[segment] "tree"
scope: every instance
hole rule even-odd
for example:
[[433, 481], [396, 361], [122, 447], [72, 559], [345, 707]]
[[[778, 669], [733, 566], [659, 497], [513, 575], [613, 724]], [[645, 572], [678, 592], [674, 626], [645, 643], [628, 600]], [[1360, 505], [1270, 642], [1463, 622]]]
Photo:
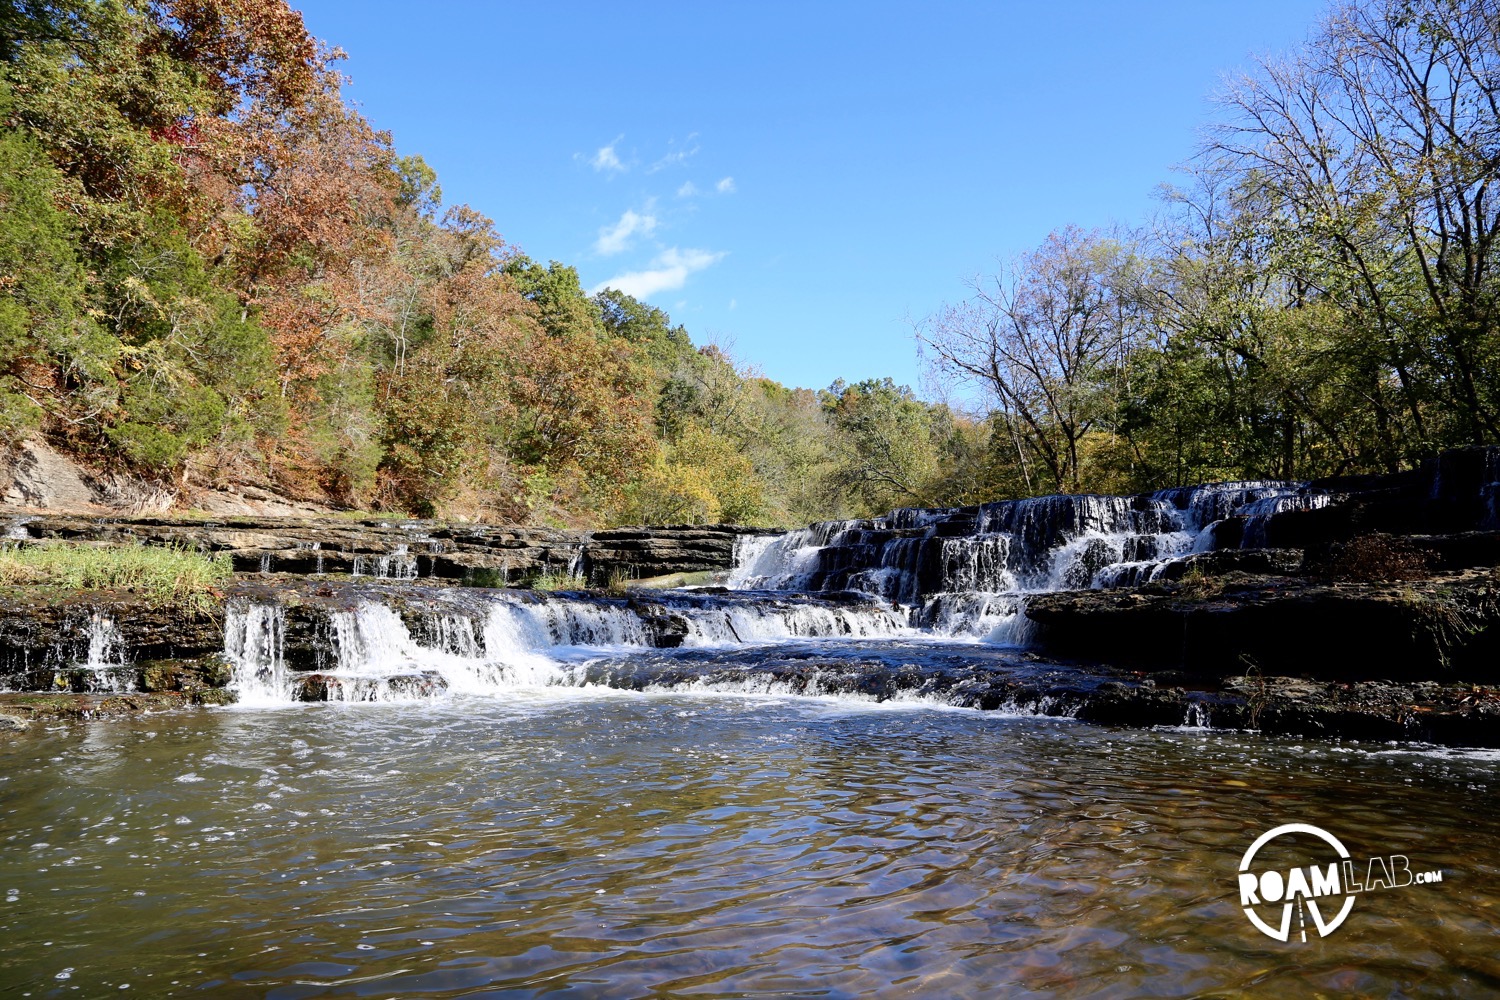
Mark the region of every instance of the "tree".
[[895, 507], [921, 505], [931, 502], [930, 485], [937, 471], [937, 455], [930, 412], [906, 386], [897, 386], [890, 378], [865, 380], [850, 386], [836, 381], [825, 394], [824, 406], [836, 435], [835, 444], [839, 458], [835, 477], [849, 497], [852, 506], [863, 515], [876, 514]]
[[1090, 433], [1113, 417], [1130, 351], [1147, 336], [1140, 306], [1143, 263], [1129, 244], [1118, 238], [1071, 227], [1051, 234], [1041, 247], [1018, 258], [1009, 271], [988, 281], [972, 281], [973, 295], [967, 302], [945, 308], [919, 331], [919, 340], [939, 376], [979, 388], [989, 397], [1021, 466], [1028, 490], [1038, 486], [1065, 492], [1079, 490], [1082, 480], [1080, 445]]
[[1500, 13], [1493, 0], [1377, 0], [1335, 7], [1312, 42], [1288, 61], [1262, 61], [1257, 73], [1240, 81], [1225, 99], [1236, 118], [1220, 132], [1215, 149], [1275, 196], [1282, 209], [1271, 221], [1285, 223], [1280, 239], [1310, 266], [1297, 269], [1309, 292], [1329, 298], [1363, 331], [1395, 385], [1391, 399], [1372, 392], [1371, 399], [1400, 458], [1413, 458], [1436, 445], [1500, 440], [1500, 324], [1494, 272], [1500, 212], [1494, 192], [1500, 168]]

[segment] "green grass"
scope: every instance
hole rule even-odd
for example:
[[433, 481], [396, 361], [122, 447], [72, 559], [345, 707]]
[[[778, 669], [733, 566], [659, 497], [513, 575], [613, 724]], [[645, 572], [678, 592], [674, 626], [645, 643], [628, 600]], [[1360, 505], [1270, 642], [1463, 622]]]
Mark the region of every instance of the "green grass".
[[567, 591], [582, 590], [587, 588], [587, 582], [582, 576], [558, 571], [551, 571], [540, 574], [531, 584], [531, 589], [538, 591]]
[[186, 549], [137, 545], [103, 547], [56, 543], [0, 548], [0, 585], [39, 585], [83, 589], [116, 589], [143, 592], [156, 604], [174, 603], [202, 609], [209, 605], [212, 591], [232, 576], [232, 563], [227, 553], [210, 556]]

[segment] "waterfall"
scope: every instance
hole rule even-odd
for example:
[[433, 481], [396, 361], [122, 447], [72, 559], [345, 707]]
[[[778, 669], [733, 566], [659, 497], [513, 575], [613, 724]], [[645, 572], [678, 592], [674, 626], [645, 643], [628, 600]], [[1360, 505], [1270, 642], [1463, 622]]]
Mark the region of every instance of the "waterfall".
[[[353, 577], [368, 576], [378, 579], [415, 580], [418, 576], [418, 564], [416, 555], [411, 552], [409, 546], [403, 543], [395, 546], [390, 552], [375, 556], [365, 555], [355, 555], [351, 572]], [[321, 554], [318, 564], [321, 568]]]
[[96, 611], [91, 614], [86, 667], [94, 671], [105, 671], [126, 665], [124, 644], [120, 632], [111, 618], [102, 612]]
[[[1044, 497], [949, 509], [912, 508], [876, 517], [825, 522], [779, 535], [739, 537], [728, 589], [637, 591], [625, 597], [467, 588], [410, 590], [370, 587], [350, 605], [298, 607], [297, 635], [326, 635], [327, 654], [316, 663], [286, 663], [287, 614], [279, 607], [248, 602], [235, 603], [225, 621], [225, 652], [235, 665], [234, 685], [244, 702], [384, 701], [617, 683], [635, 687], [668, 684], [789, 686], [800, 691], [818, 689], [820, 663], [837, 662], [849, 642], [887, 647], [892, 670], [902, 670], [903, 643], [962, 642], [1014, 647], [1027, 641], [1026, 595], [1062, 589], [1118, 586], [1149, 581], [1174, 561], [1232, 539], [1242, 545], [1264, 544], [1272, 518], [1282, 513], [1325, 506], [1329, 496], [1296, 483], [1234, 482], [1127, 497], [1084, 495]], [[404, 543], [383, 555], [356, 558], [355, 573], [390, 580], [415, 580], [418, 559]], [[761, 661], [753, 648], [795, 648], [800, 673], [773, 680], [742, 665]], [[850, 691], [848, 675], [830, 676], [828, 690]], [[587, 570], [581, 549], [568, 565], [573, 573]], [[1238, 532], [1218, 530], [1230, 518]]]
[[1246, 548], [1265, 547], [1267, 543], [1267, 529], [1273, 516], [1283, 512], [1298, 510], [1304, 511], [1325, 508], [1332, 500], [1327, 494], [1291, 494], [1272, 496], [1253, 500], [1239, 509], [1237, 514], [1246, 518], [1241, 546]]
[[806, 605], [756, 607], [751, 604], [720, 609], [696, 609], [684, 611], [682, 616], [689, 629], [683, 644], [687, 646], [710, 647], [749, 643], [764, 643], [793, 638], [888, 638], [911, 631], [901, 616], [894, 612]]
[[[464, 589], [437, 593], [420, 609], [401, 612], [374, 593], [350, 607], [298, 611], [314, 617], [313, 629], [327, 635], [329, 655], [316, 669], [290, 670], [285, 659], [286, 612], [278, 606], [238, 601], [226, 615], [225, 654], [235, 666], [234, 688], [245, 703], [282, 703], [299, 700], [382, 701], [429, 697], [445, 693], [480, 694], [585, 684], [585, 665], [604, 656], [634, 656], [662, 644], [698, 649], [734, 649], [793, 640], [883, 639], [917, 634], [901, 610], [862, 602], [835, 603], [807, 597], [748, 599], [732, 594], [665, 592], [644, 602], [592, 596]], [[663, 641], [662, 628], [674, 641]]]
[[1241, 481], [1165, 490], [1138, 496], [1060, 495], [990, 503], [971, 508], [898, 510], [877, 518], [824, 522], [782, 535], [743, 538], [728, 583], [734, 589], [824, 592], [853, 589], [911, 608], [914, 623], [939, 634], [983, 638], [993, 642], [1018, 642], [1025, 593], [1133, 585], [1153, 580], [1171, 562], [1215, 547], [1217, 527], [1229, 518], [1243, 519], [1242, 546], [1264, 546], [1270, 518], [1279, 513], [1324, 507], [1331, 498], [1300, 483]]
[[246, 602], [232, 602], [225, 615], [225, 655], [233, 665], [234, 673], [231, 685], [241, 703], [252, 704], [280, 703], [288, 700], [290, 684], [284, 662], [285, 612], [281, 606]]
[[1486, 451], [1484, 467], [1484, 482], [1481, 488], [1481, 499], [1485, 513], [1481, 526], [1494, 530], [1500, 529], [1500, 449], [1491, 448]]
[[87, 644], [84, 648], [82, 662], [75, 661], [73, 666], [54, 671], [52, 681], [55, 686], [81, 692], [102, 693], [122, 693], [135, 689], [135, 675], [130, 666], [124, 639], [114, 620], [102, 610], [95, 610], [90, 613], [87, 625]]

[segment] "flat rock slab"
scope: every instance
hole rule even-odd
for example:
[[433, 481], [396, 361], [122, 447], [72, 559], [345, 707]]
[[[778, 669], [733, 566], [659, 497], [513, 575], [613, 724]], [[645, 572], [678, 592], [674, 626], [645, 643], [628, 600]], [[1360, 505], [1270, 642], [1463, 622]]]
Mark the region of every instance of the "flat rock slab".
[[0, 732], [21, 732], [35, 725], [55, 721], [103, 721], [208, 704], [226, 704], [233, 700], [221, 692], [207, 696], [178, 692], [103, 694], [44, 693], [21, 692], [17, 693], [0, 693]]

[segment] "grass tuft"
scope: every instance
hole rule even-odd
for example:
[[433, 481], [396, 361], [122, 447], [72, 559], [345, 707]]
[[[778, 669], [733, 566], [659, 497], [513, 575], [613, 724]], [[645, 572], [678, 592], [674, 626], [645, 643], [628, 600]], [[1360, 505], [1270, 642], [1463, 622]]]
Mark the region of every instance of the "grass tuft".
[[0, 548], [0, 585], [42, 585], [81, 589], [117, 589], [144, 592], [153, 603], [206, 608], [215, 589], [233, 576], [232, 563], [227, 553], [210, 556], [188, 549], [137, 545], [103, 547], [55, 543]]
[[1201, 600], [1216, 597], [1223, 593], [1224, 587], [1223, 580], [1206, 572], [1200, 565], [1193, 565], [1180, 577], [1179, 594], [1190, 599]]
[[531, 582], [531, 589], [545, 592], [582, 590], [587, 588], [587, 582], [583, 576], [559, 571], [549, 571], [541, 574]]

